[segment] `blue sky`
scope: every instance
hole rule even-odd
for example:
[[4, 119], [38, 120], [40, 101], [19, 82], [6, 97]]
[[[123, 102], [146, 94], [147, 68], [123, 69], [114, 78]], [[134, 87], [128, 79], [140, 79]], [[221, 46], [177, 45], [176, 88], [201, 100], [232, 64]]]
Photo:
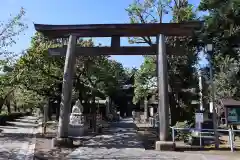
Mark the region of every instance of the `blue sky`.
[[[17, 53], [29, 47], [31, 38], [35, 32], [33, 25], [33, 23], [52, 24], [83, 24], [106, 23], [128, 23], [129, 21], [128, 16], [125, 10], [132, 1], [133, 0], [69, 0], [2, 0], [0, 7], [0, 21], [5, 21], [10, 18], [10, 14], [14, 15], [17, 14], [20, 8], [24, 7], [26, 11], [26, 15], [24, 21], [28, 24], [28, 28], [25, 33], [25, 35], [20, 35], [19, 39], [16, 44], [10, 50]], [[143, 61], [143, 56], [113, 56], [112, 58], [120, 62], [126, 67], [139, 67]], [[189, 2], [195, 6], [197, 6], [200, 0], [189, 0]], [[106, 39], [98, 42], [106, 43], [111, 44]], [[127, 40], [123, 40], [122, 44], [127, 45]], [[165, 17], [165, 21], [169, 21], [169, 17]]]

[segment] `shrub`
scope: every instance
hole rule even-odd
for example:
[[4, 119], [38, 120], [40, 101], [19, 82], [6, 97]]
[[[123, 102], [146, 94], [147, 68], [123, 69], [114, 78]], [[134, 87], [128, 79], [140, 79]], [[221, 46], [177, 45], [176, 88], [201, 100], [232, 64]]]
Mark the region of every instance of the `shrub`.
[[[190, 131], [188, 130], [175, 130], [175, 139], [177, 140], [181, 140], [179, 141], [184, 140], [190, 135]], [[192, 125], [193, 124], [190, 124], [186, 121], [182, 122], [177, 122], [175, 126], [177, 128], [187, 128], [185, 129], [189, 128], [190, 129]]]

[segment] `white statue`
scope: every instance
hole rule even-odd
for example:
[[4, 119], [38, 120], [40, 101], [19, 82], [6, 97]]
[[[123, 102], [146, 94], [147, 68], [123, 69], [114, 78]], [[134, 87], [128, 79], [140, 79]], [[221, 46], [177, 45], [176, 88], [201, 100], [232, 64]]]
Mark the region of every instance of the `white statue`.
[[72, 112], [70, 116], [70, 124], [79, 124], [83, 123], [82, 118], [83, 111], [83, 107], [80, 101], [81, 100], [77, 100], [75, 104], [72, 109]]
[[72, 136], [82, 136], [84, 133], [85, 129], [83, 112], [83, 107], [80, 101], [81, 100], [77, 100], [75, 104], [72, 109], [72, 113], [70, 115], [70, 121], [68, 131], [69, 131], [69, 135]]
[[77, 113], [82, 114], [83, 112], [83, 107], [80, 101], [81, 100], [77, 100], [75, 104], [72, 109], [72, 113]]

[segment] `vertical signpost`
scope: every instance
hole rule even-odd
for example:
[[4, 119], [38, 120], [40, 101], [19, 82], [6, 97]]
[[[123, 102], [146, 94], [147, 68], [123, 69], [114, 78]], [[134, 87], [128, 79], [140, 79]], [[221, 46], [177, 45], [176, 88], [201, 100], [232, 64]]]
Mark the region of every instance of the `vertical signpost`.
[[196, 130], [197, 129], [199, 131], [200, 135], [200, 147], [202, 147], [202, 140], [201, 135], [202, 129], [203, 117], [203, 113], [195, 113]]
[[202, 74], [200, 69], [199, 74], [199, 90], [200, 90], [199, 94], [200, 98], [199, 97], [200, 107], [200, 111], [203, 111], [203, 91], [202, 78]]

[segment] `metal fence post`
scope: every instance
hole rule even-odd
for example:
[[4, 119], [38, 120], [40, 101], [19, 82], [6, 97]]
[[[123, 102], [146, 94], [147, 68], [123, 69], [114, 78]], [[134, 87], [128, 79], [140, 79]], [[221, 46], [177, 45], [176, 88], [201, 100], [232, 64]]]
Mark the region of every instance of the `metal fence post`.
[[232, 127], [232, 136], [233, 142], [236, 140], [235, 137], [236, 139], [234, 129]]
[[229, 140], [231, 151], [232, 153], [234, 151], [233, 142], [233, 136], [232, 129], [227, 130], [229, 131]]
[[202, 129], [200, 129], [200, 148], [202, 148]]
[[172, 129], [172, 141], [175, 142], [175, 130], [173, 126]]
[[154, 128], [158, 127], [156, 125], [156, 121], [157, 121], [156, 117], [154, 117]]
[[151, 117], [151, 127], [154, 128], [154, 119], [155, 118]]

